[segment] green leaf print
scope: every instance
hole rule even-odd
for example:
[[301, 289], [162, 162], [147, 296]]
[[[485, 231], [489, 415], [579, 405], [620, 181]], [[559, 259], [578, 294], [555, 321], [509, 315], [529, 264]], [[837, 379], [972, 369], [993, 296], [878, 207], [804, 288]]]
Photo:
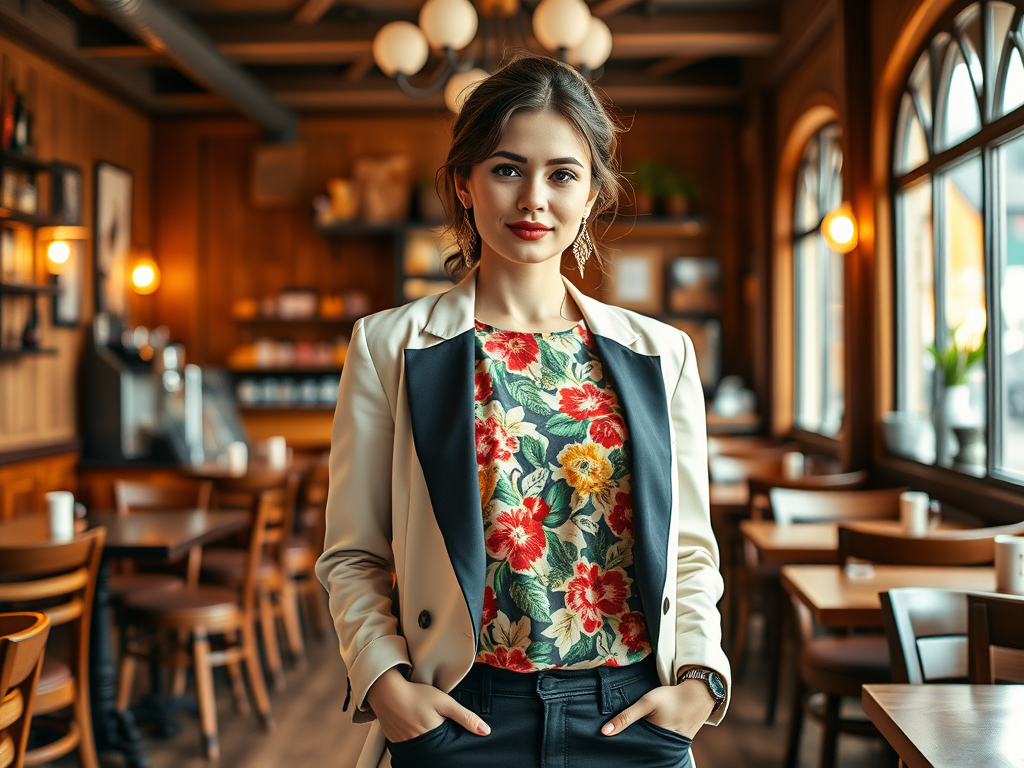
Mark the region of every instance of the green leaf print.
[[628, 474], [628, 469], [625, 452], [621, 449], [617, 448], [609, 452], [608, 457], [613, 467], [612, 482], [618, 482]]
[[578, 642], [576, 642], [562, 658], [562, 666], [568, 666], [592, 658], [595, 651], [595, 640], [593, 636], [582, 635]]
[[535, 641], [530, 643], [526, 651], [526, 655], [534, 665], [545, 664], [551, 663], [554, 653], [554, 644], [550, 642], [539, 642]]
[[519, 440], [521, 449], [523, 454], [533, 467], [540, 468], [546, 466], [545, 457], [546, 451], [546, 447], [540, 440], [529, 435], [523, 435]]
[[592, 542], [587, 548], [589, 555], [588, 560], [592, 563], [598, 564], [604, 569], [606, 564], [608, 551], [615, 538], [614, 536], [610, 536], [607, 527], [603, 524], [598, 526]]
[[515, 490], [513, 486], [503, 477], [499, 476], [493, 493], [492, 498], [496, 498], [508, 505], [517, 506], [522, 503], [522, 499]]
[[570, 357], [565, 353], [555, 349], [548, 343], [542, 342], [539, 346], [540, 350], [542, 367], [550, 371], [554, 371], [561, 375], [570, 372]]
[[544, 495], [544, 501], [549, 505], [551, 513], [562, 512], [562, 510], [568, 510], [571, 515], [571, 504], [572, 488], [566, 483], [562, 481], [558, 481], [553, 483]]
[[550, 609], [547, 591], [534, 576], [516, 574], [513, 578], [509, 593], [516, 606], [532, 619], [546, 623], [550, 623]]
[[[551, 586], [561, 586], [570, 579], [574, 572], [574, 563], [567, 553], [564, 544], [552, 530], [545, 531], [548, 554], [547, 559], [551, 567], [548, 577]], [[545, 519], [545, 526], [548, 520]]]
[[507, 381], [507, 387], [509, 392], [516, 401], [535, 413], [542, 416], [549, 416], [555, 412], [547, 403], [540, 388], [533, 382], [527, 379], [513, 378]]
[[506, 590], [512, 575], [510, 563], [505, 559], [499, 563], [494, 572], [493, 589], [496, 595], [503, 594]]
[[583, 440], [587, 436], [588, 426], [587, 421], [577, 421], [567, 414], [557, 413], [549, 419], [546, 425], [547, 429], [555, 435]]

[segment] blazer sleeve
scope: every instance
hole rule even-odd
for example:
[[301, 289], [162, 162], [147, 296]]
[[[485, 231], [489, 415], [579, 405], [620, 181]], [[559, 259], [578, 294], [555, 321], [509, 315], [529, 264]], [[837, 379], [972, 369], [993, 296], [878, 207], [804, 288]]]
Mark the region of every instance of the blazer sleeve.
[[677, 676], [691, 667], [705, 667], [717, 671], [726, 686], [727, 700], [707, 721], [717, 726], [728, 707], [731, 690], [731, 666], [722, 648], [721, 616], [716, 606], [725, 589], [719, 570], [719, 550], [710, 522], [706, 421], [703, 391], [697, 369], [692, 341], [684, 332], [682, 336], [685, 356], [679, 378], [670, 403], [671, 416], [676, 443], [678, 528], [676, 634], [675, 668]]
[[395, 419], [367, 344], [363, 319], [354, 326], [346, 362], [342, 374], [332, 436], [329, 492], [327, 501], [325, 551], [316, 564], [316, 574], [329, 593], [331, 612], [339, 640], [341, 654], [347, 666], [356, 722], [372, 721], [374, 714], [364, 706], [367, 691], [383, 672], [397, 665], [410, 665], [407, 645], [392, 611], [393, 564], [391, 482]]

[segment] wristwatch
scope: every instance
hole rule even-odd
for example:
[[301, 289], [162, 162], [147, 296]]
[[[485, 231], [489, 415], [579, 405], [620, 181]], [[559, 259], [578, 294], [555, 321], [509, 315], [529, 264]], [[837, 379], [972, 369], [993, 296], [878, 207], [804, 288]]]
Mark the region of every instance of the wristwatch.
[[696, 679], [703, 680], [716, 701], [712, 713], [716, 711], [725, 703], [726, 691], [724, 683], [719, 675], [715, 671], [705, 668], [691, 668], [679, 676], [679, 682], [685, 679]]

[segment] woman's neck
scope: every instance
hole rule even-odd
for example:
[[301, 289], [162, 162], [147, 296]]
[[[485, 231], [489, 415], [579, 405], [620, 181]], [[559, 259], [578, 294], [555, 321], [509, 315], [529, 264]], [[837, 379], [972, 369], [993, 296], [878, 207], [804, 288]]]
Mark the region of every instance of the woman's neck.
[[560, 271], [560, 259], [556, 258], [537, 264], [514, 263], [492, 254], [482, 258], [477, 274], [475, 314], [477, 319], [487, 325], [504, 330], [522, 332], [550, 332], [568, 330], [578, 323], [582, 316], [578, 308], [566, 290]]

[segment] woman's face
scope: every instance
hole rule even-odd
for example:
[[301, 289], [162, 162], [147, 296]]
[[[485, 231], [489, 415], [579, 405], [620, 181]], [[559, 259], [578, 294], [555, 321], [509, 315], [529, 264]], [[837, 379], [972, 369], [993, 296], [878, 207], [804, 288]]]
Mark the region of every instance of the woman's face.
[[481, 239], [481, 259], [498, 258], [521, 264], [540, 263], [559, 256], [576, 238], [583, 218], [588, 215], [598, 192], [592, 189], [590, 149], [569, 121], [551, 110], [516, 113], [510, 120], [498, 147], [490, 157], [473, 167], [468, 179], [456, 175], [456, 185], [463, 204], [472, 209], [475, 223]]

